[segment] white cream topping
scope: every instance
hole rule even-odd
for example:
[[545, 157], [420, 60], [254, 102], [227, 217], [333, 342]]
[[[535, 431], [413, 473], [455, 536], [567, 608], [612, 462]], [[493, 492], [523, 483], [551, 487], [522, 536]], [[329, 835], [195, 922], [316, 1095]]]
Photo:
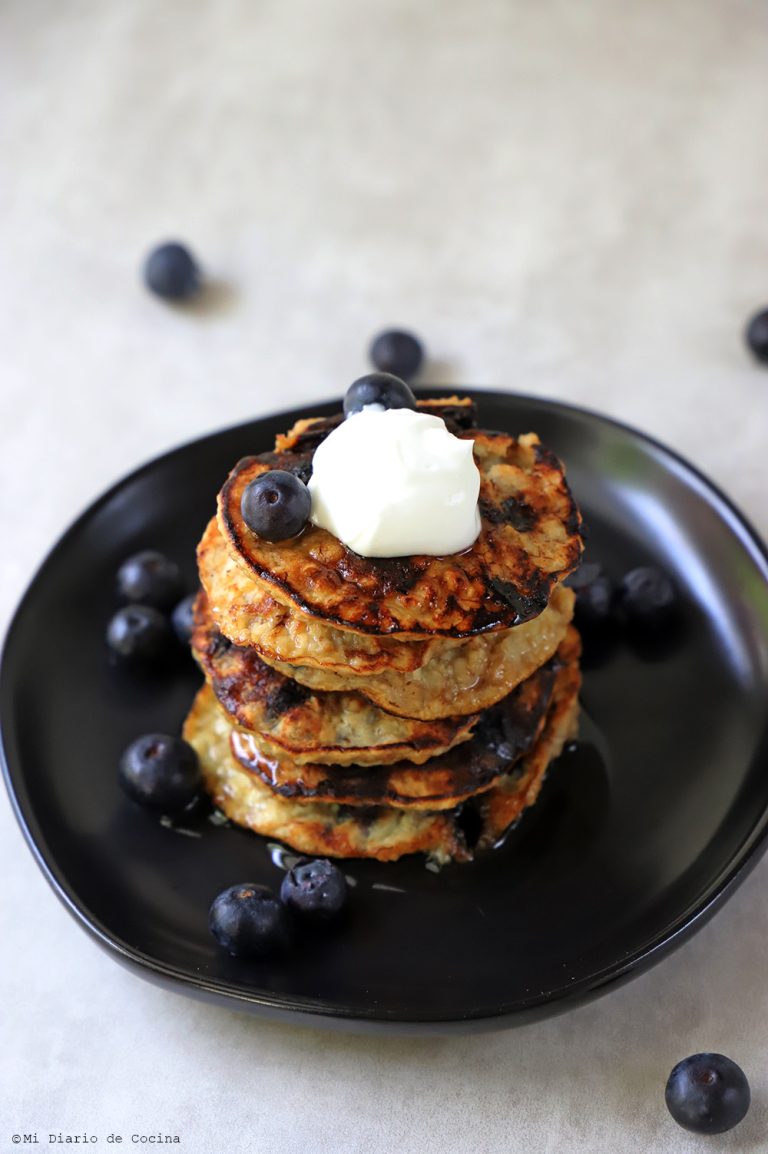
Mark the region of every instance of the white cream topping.
[[369, 406], [345, 420], [316, 448], [309, 486], [312, 502], [311, 521], [327, 530], [360, 555], [370, 557], [391, 557], [417, 554], [444, 555], [463, 551], [475, 541], [481, 528], [478, 506], [480, 475], [473, 457], [473, 442], [453, 436], [439, 417], [407, 409], [382, 410], [379, 406]]

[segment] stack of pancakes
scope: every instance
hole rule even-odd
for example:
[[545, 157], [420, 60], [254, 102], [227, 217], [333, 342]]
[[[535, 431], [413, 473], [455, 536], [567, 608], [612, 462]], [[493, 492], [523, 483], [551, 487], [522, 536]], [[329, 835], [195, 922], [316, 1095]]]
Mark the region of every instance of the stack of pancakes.
[[184, 735], [198, 751], [208, 793], [231, 820], [307, 854], [391, 860], [420, 850], [438, 861], [470, 859], [474, 847], [494, 845], [537, 795], [548, 765], [576, 730], [579, 682], [579, 638], [572, 626], [573, 594], [561, 581], [580, 563], [580, 518], [558, 460], [531, 434], [519, 437], [476, 429], [472, 402], [454, 397], [442, 401], [420, 401], [418, 408], [443, 418], [452, 433], [472, 440], [480, 478], [481, 533], [474, 545], [462, 554], [377, 559], [358, 556], [328, 532], [309, 523], [298, 537], [274, 543], [257, 536], [241, 518], [241, 497], [248, 483], [268, 469], [284, 469], [308, 480], [314, 451], [342, 417], [300, 420], [269, 452], [239, 461], [219, 493], [218, 509], [197, 549], [202, 591], [196, 602], [192, 649], [206, 680], [185, 723]]

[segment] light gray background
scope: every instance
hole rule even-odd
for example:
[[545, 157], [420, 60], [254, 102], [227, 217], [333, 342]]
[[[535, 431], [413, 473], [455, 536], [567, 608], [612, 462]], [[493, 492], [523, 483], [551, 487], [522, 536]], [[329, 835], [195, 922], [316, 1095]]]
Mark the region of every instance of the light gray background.
[[[602, 408], [665, 439], [718, 481], [766, 534], [768, 372], [752, 364], [740, 340], [745, 317], [768, 300], [768, 10], [762, 0], [656, 0], [634, 3], [504, 0], [249, 0], [94, 2], [3, 0], [0, 15], [0, 611], [4, 625], [35, 566], [72, 517], [104, 487], [145, 458], [213, 427], [340, 392], [364, 368], [366, 339], [386, 323], [407, 324], [425, 336], [435, 362], [431, 379], [520, 389]], [[711, 1150], [758, 1151], [768, 1146], [768, 1073], [765, 1052], [768, 863], [763, 863], [705, 931], [651, 973], [585, 1009], [523, 1030], [459, 1040], [371, 1040], [268, 1025], [158, 991], [120, 969], [85, 937], [48, 890], [3, 800], [0, 804], [2, 900], [1, 1151], [16, 1130], [86, 1130], [104, 1137], [111, 1131], [180, 1133], [186, 1151], [379, 1152], [699, 1151], [708, 1144], [675, 1128], [662, 1105], [664, 1079], [675, 1060], [699, 1048], [721, 1049], [742, 1063], [753, 1083], [754, 1109], [740, 1130], [708, 1143]], [[170, 234], [189, 239], [219, 286], [209, 309], [172, 310], [143, 292], [136, 271], [145, 248]]]

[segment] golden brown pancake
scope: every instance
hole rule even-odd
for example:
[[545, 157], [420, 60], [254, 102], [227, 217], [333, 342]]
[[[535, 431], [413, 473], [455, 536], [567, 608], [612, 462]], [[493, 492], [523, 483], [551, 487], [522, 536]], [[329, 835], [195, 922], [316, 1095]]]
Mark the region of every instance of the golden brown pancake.
[[263, 756], [271, 759], [289, 756], [298, 764], [306, 762], [365, 765], [390, 763], [404, 760], [419, 764], [469, 738], [478, 715], [441, 720], [421, 721], [397, 717], [378, 708], [357, 692], [331, 693], [311, 690], [266, 665], [255, 650], [232, 645], [217, 629], [204, 593], [199, 594], [195, 604], [194, 625], [191, 641], [193, 653], [221, 704], [241, 726], [256, 733]]
[[477, 713], [501, 700], [554, 654], [564, 635], [573, 614], [574, 593], [565, 586], [557, 586], [553, 592], [547, 609], [534, 620], [507, 630], [481, 635], [447, 647], [440, 645], [422, 667], [408, 674], [390, 670], [371, 676], [344, 675], [328, 670], [281, 663], [265, 657], [266, 661], [280, 672], [310, 688], [341, 692], [357, 689], [383, 710], [405, 717], [428, 719]]
[[[416, 716], [425, 711], [413, 686], [418, 682], [431, 697], [432, 708], [440, 708], [440, 689], [454, 693], [454, 676], [445, 676], [446, 669], [465, 670], [472, 679], [492, 664], [502, 682], [495, 699], [506, 694], [519, 670], [521, 678], [534, 670], [530, 658], [552, 646], [541, 660], [546, 660], [558, 643], [570, 614], [571, 594], [557, 588], [552, 595], [551, 606], [533, 621], [509, 630], [466, 639], [435, 638], [429, 641], [403, 641], [344, 631], [293, 611], [272, 598], [261, 583], [251, 578], [230, 558], [216, 522], [212, 518], [198, 547], [200, 577], [214, 618], [221, 632], [236, 645], [255, 648], [265, 660], [316, 690], [353, 691], [363, 684], [356, 678], [378, 674], [409, 673], [426, 665], [424, 672], [407, 684], [401, 677], [387, 676], [370, 683], [371, 699], [392, 712], [403, 712], [398, 702], [404, 693], [415, 701]], [[488, 697], [477, 708], [482, 709], [492, 702]]]
[[561, 463], [531, 433], [517, 438], [505, 433], [465, 430], [459, 435], [473, 440], [475, 460], [481, 473], [480, 506], [482, 526], [478, 540], [465, 552], [438, 557], [420, 555], [385, 559], [366, 558], [355, 553], [327, 531], [309, 523], [301, 534], [287, 541], [269, 542], [255, 534], [244, 522], [240, 508], [243, 491], [252, 480], [272, 468], [285, 469], [307, 479], [315, 446], [329, 432], [329, 420], [314, 423], [316, 437], [313, 445], [313, 422], [305, 420], [278, 442], [279, 449], [239, 461], [219, 493], [218, 522], [232, 557], [267, 587], [273, 598], [312, 618], [357, 632], [408, 638], [463, 637], [514, 626], [535, 618], [546, 607], [552, 588], [578, 565], [581, 553], [580, 515], [567, 485]]
[[271, 595], [268, 586], [244, 570], [229, 554], [215, 517], [207, 527], [197, 550], [199, 574], [221, 632], [237, 645], [252, 647], [271, 660], [327, 669], [337, 673], [368, 675], [390, 669], [402, 672], [410, 671], [422, 665], [435, 646], [448, 647], [463, 642], [441, 639], [405, 642], [391, 637], [380, 637], [343, 630], [300, 613]]
[[232, 752], [241, 765], [250, 770], [281, 796], [304, 803], [321, 801], [355, 806], [386, 806], [432, 810], [455, 808], [461, 802], [489, 789], [501, 778], [510, 774], [515, 764], [533, 745], [543, 725], [558, 671], [557, 658], [536, 672], [503, 701], [483, 715], [471, 740], [418, 766], [402, 761], [386, 766], [332, 765], [300, 764], [285, 756], [274, 758], [266, 754], [257, 735], [235, 727], [230, 737]]
[[232, 725], [206, 684], [196, 697], [183, 729], [183, 736], [197, 751], [203, 775], [204, 785], [214, 804], [236, 823], [265, 836], [279, 839], [300, 852], [312, 856], [355, 857], [373, 857], [383, 861], [396, 859], [404, 854], [422, 852], [435, 855], [439, 860], [468, 860], [470, 856], [450, 814], [415, 812], [378, 807], [369, 810], [324, 803], [301, 804], [281, 797], [239, 763], [232, 754], [229, 741]]
[[[240, 765], [229, 748], [232, 724], [207, 685], [198, 694], [184, 726], [183, 735], [198, 751], [206, 789], [215, 803], [233, 821], [265, 836], [279, 838], [303, 854], [342, 857], [369, 857], [389, 861], [414, 852], [429, 853], [436, 861], [469, 860], [472, 855], [462, 832], [462, 805], [450, 810], [435, 811], [376, 806], [370, 808], [317, 802], [301, 803], [281, 797], [260, 779]], [[576, 730], [579, 677], [577, 664], [571, 661], [558, 673], [544, 727], [537, 741], [510, 776], [468, 804], [477, 808], [481, 824], [480, 845], [493, 844], [537, 796], [549, 764]]]

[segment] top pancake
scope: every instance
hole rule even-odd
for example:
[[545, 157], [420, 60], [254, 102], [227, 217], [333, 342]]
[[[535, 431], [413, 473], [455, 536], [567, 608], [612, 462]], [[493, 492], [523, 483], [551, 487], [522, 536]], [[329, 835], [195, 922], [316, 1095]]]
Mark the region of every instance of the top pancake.
[[473, 439], [475, 460], [481, 475], [480, 506], [482, 525], [478, 540], [466, 552], [439, 557], [420, 555], [384, 559], [361, 557], [324, 529], [309, 523], [299, 536], [274, 544], [258, 536], [245, 524], [240, 509], [243, 492], [252, 479], [271, 469], [284, 469], [308, 480], [315, 448], [341, 419], [302, 420], [285, 437], [278, 437], [275, 451], [240, 460], [219, 493], [218, 522], [233, 558], [268, 587], [273, 596], [301, 613], [356, 632], [416, 638], [435, 636], [462, 637], [512, 626], [536, 617], [546, 607], [552, 587], [577, 566], [581, 554], [580, 517], [559, 462], [532, 433], [516, 438], [506, 433], [464, 429], [454, 417], [461, 403], [451, 397], [443, 402], [419, 403], [420, 409], [446, 416], [446, 423], [464, 439]]

